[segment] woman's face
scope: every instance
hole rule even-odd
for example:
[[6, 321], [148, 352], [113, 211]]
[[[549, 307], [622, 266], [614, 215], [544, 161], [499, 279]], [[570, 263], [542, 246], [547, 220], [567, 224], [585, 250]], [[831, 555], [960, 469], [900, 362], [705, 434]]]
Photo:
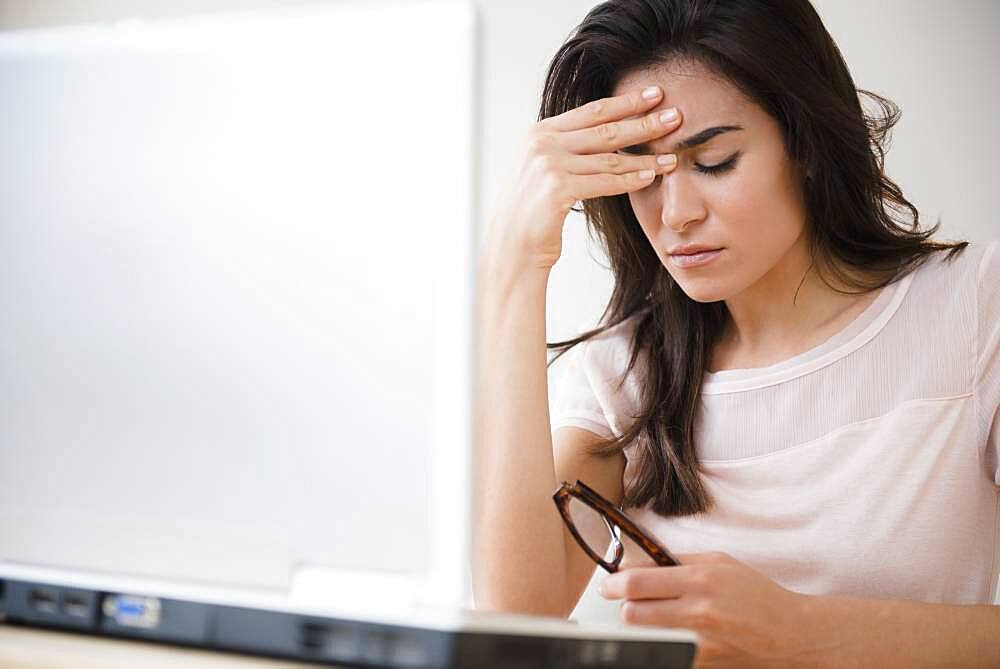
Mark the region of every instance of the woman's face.
[[[678, 107], [683, 120], [678, 129], [639, 149], [627, 148], [626, 153], [677, 153], [679, 163], [671, 173], [660, 175], [648, 186], [628, 195], [635, 214], [661, 262], [689, 297], [703, 303], [733, 298], [767, 278], [776, 279], [809, 253], [799, 170], [788, 160], [778, 123], [730, 84], [697, 65], [674, 65], [629, 73], [617, 85], [613, 94], [658, 83], [665, 95], [656, 110]], [[723, 250], [704, 265], [684, 267], [668, 252], [675, 246], [692, 244]], [[715, 127], [740, 128], [719, 132], [704, 143], [679, 151], [672, 148], [681, 141]], [[714, 174], [704, 171], [719, 165]]]

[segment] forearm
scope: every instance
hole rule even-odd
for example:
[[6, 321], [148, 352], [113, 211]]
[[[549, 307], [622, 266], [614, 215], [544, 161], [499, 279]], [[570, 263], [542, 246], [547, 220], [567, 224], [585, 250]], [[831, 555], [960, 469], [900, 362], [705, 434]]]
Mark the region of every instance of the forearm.
[[565, 546], [561, 521], [551, 499], [556, 483], [548, 409], [545, 334], [545, 298], [549, 269], [519, 265], [500, 248], [489, 249], [480, 261], [477, 412], [477, 474], [475, 484], [473, 585], [478, 608], [550, 615], [561, 615], [564, 604], [563, 581], [552, 576], [565, 573]]
[[820, 667], [875, 667], [882, 669], [897, 667], [1000, 667], [1000, 606], [945, 605], [898, 600], [874, 600], [843, 597], [806, 595], [804, 640], [809, 648], [810, 665]]

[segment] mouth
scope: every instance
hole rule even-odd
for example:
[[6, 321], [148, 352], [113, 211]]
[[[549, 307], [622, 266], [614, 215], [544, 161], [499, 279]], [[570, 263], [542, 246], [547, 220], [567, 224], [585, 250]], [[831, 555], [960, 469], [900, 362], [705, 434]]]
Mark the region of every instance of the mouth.
[[724, 249], [719, 249], [710, 250], [702, 250], [692, 253], [675, 253], [669, 255], [671, 263], [676, 267], [684, 269], [702, 266], [711, 262], [720, 255]]

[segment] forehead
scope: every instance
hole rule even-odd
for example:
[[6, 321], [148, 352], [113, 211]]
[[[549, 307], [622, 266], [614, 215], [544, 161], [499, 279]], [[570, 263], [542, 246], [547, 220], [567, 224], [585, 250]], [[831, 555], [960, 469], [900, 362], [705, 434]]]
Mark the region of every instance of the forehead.
[[653, 84], [659, 85], [665, 94], [655, 109], [679, 106], [687, 125], [713, 121], [732, 121], [753, 113], [752, 104], [738, 89], [725, 79], [696, 63], [675, 62], [631, 71], [622, 76], [613, 89], [612, 96], [616, 96], [632, 90], [640, 89]]

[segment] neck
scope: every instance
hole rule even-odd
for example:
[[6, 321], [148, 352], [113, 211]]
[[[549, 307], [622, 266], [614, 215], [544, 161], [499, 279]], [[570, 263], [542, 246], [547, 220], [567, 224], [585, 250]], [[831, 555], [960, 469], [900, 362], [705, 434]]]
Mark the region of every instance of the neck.
[[[754, 367], [766, 366], [798, 354], [824, 341], [856, 316], [874, 298], [874, 294], [846, 295], [838, 292], [820, 278], [821, 260], [812, 258], [808, 249], [808, 241], [804, 235], [768, 273], [741, 293], [726, 300], [730, 320], [720, 340], [713, 368]], [[830, 272], [823, 272], [832, 283]], [[834, 283], [841, 291], [848, 288]]]

